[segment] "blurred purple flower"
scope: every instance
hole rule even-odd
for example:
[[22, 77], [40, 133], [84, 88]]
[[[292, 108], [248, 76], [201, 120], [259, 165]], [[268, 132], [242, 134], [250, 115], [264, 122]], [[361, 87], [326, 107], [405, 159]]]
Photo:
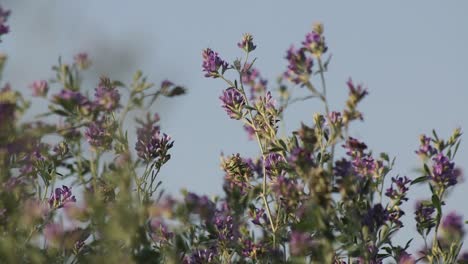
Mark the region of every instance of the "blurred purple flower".
[[310, 234], [306, 232], [292, 231], [290, 235], [290, 250], [292, 255], [306, 255], [311, 252], [315, 244], [312, 238], [311, 234]]
[[174, 235], [173, 232], [168, 231], [167, 227], [162, 220], [158, 218], [154, 218], [150, 221], [149, 225], [151, 232], [152, 239], [158, 242], [162, 242], [166, 243], [170, 240], [171, 240]]
[[211, 263], [215, 263], [216, 256], [218, 255], [217, 249], [213, 247], [212, 248], [206, 249], [201, 249], [197, 250], [194, 252], [189, 256], [184, 259], [183, 263], [186, 264], [200, 264]]
[[288, 61], [288, 70], [284, 73], [284, 77], [296, 84], [305, 83], [308, 79], [311, 74], [312, 74], [312, 70], [313, 62], [311, 58], [306, 56], [303, 49], [296, 50], [292, 45], [287, 52], [286, 58]]
[[94, 104], [101, 107], [103, 109], [107, 111], [112, 111], [119, 107], [120, 94], [119, 94], [118, 90], [114, 87], [108, 87], [103, 85], [99, 85], [96, 89], [95, 95], [95, 99]]
[[37, 80], [39, 81], [34, 81], [30, 86], [33, 92], [33, 96], [37, 96], [44, 97], [46, 96], [49, 88], [47, 81], [43, 80]]
[[451, 237], [459, 236], [463, 237], [465, 233], [464, 228], [463, 217], [455, 212], [452, 212], [447, 215], [446, 215], [442, 221], [442, 225], [441, 226], [444, 231], [451, 234]]
[[89, 68], [91, 65], [91, 61], [87, 53], [82, 52], [77, 54], [74, 57], [74, 62], [81, 70], [85, 70]]
[[267, 174], [271, 177], [280, 175], [282, 166], [285, 161], [284, 157], [280, 154], [275, 152], [272, 152], [267, 155], [265, 159], [265, 169]]
[[316, 56], [319, 57], [325, 53], [327, 52], [328, 48], [325, 42], [325, 39], [322, 34], [323, 32], [323, 25], [321, 24], [316, 24], [313, 31], [307, 34], [305, 39], [302, 43], [303, 47], [310, 52]]
[[431, 138], [426, 136], [427, 135], [421, 135], [420, 138], [420, 142], [421, 144], [418, 150], [414, 152], [416, 153], [416, 154], [424, 156], [429, 157], [436, 153], [436, 150], [431, 144], [432, 139]]
[[247, 33], [245, 33], [242, 38], [241, 42], [238, 43], [237, 46], [247, 52], [251, 52], [251, 51], [255, 50], [256, 46], [253, 42], [253, 37], [251, 34]]
[[87, 141], [93, 148], [98, 149], [108, 149], [110, 146], [112, 142], [112, 138], [111, 134], [104, 121], [96, 121], [88, 124], [87, 128], [84, 135]]
[[0, 37], [3, 35], [8, 33], [9, 31], [9, 26], [7, 25], [6, 24], [7, 21], [9, 16], [10, 16], [10, 12], [11, 11], [3, 9], [0, 5]]

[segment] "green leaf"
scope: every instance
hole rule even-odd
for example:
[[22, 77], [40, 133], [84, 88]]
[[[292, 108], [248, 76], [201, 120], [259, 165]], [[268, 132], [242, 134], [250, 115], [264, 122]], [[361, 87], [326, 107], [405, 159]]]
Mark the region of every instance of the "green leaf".
[[427, 176], [421, 176], [417, 178], [411, 182], [411, 186], [412, 185], [423, 182], [429, 179], [428, 178]]
[[387, 153], [382, 152], [381, 154], [380, 152], [380, 158], [388, 162], [389, 162], [389, 157]]

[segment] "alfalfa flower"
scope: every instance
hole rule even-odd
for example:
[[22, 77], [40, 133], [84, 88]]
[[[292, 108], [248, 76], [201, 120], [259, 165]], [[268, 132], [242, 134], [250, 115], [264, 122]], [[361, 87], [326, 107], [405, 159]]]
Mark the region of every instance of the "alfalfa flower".
[[172, 148], [174, 141], [172, 141], [171, 137], [165, 134], [160, 132], [159, 128], [156, 124], [159, 120], [159, 116], [156, 114], [153, 119], [148, 116], [146, 121], [139, 120], [139, 123], [143, 126], [137, 129], [137, 142], [135, 147], [138, 156], [146, 162], [156, 162], [160, 165], [165, 164], [170, 158], [170, 154], [167, 152]]
[[78, 67], [79, 69], [84, 70], [88, 69], [91, 65], [91, 61], [89, 58], [88, 54], [84, 52], [83, 52], [76, 54], [74, 57], [74, 62]]
[[304, 48], [308, 51], [315, 55], [317, 57], [321, 57], [328, 49], [327, 45], [326, 45], [324, 36], [323, 35], [323, 25], [320, 23], [316, 23], [313, 28], [313, 31], [309, 33], [306, 35], [306, 39], [302, 42]]
[[458, 174], [454, 164], [448, 157], [441, 153], [440, 153], [432, 159], [433, 161], [432, 173], [428, 176], [433, 182], [439, 185], [447, 187], [455, 185], [457, 182]]
[[101, 108], [107, 111], [112, 111], [119, 107], [120, 94], [116, 88], [108, 84], [101, 82], [95, 91], [95, 99], [94, 103]]
[[224, 73], [227, 69], [228, 67], [228, 63], [221, 59], [216, 52], [208, 48], [204, 50], [203, 49], [202, 57], [203, 55], [203, 60], [202, 67], [204, 72], [205, 70], [205, 77], [211, 77], [215, 78], [219, 77], [219, 75]]
[[286, 58], [288, 61], [288, 68], [284, 74], [284, 77], [289, 80], [296, 84], [302, 84], [307, 82], [309, 78], [312, 73], [312, 69], [313, 63], [312, 58], [308, 57], [305, 53], [303, 49], [296, 50], [292, 45], [287, 52]]
[[226, 111], [230, 118], [235, 119], [241, 119], [243, 116], [243, 110], [244, 106], [246, 103], [243, 94], [233, 87], [230, 87], [224, 91], [222, 96], [218, 97], [222, 102], [222, 106]]
[[56, 188], [49, 199], [48, 202], [51, 208], [61, 208], [65, 205], [70, 202], [76, 202], [76, 199], [71, 190], [73, 188], [62, 185], [62, 188]]
[[91, 122], [87, 127], [85, 133], [85, 137], [88, 143], [95, 149], [108, 149], [112, 143], [113, 139], [112, 134], [113, 129], [104, 119], [99, 121]]
[[49, 87], [47, 81], [43, 80], [36, 80], [38, 81], [34, 81], [30, 86], [31, 90], [32, 88], [33, 96], [40, 97], [45, 97], [47, 94]]
[[0, 5], [0, 37], [3, 35], [8, 33], [9, 31], [9, 27], [6, 23], [10, 14], [10, 12], [11, 11], [3, 9]]
[[271, 177], [280, 175], [284, 166], [285, 166], [286, 161], [282, 155], [278, 153], [274, 152], [272, 152], [267, 155], [265, 159], [265, 170], [267, 174]]
[[237, 44], [239, 48], [243, 49], [246, 52], [250, 52], [254, 50], [255, 50], [256, 46], [253, 42], [253, 37], [251, 34], [247, 33], [245, 33], [242, 38], [241, 42], [240, 42]]

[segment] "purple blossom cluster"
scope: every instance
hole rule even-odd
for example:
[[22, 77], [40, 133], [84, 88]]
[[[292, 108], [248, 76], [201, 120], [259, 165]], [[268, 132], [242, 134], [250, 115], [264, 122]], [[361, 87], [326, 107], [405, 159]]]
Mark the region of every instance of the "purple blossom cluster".
[[112, 134], [105, 120], [101, 120], [99, 121], [91, 122], [87, 127], [85, 132], [84, 134], [87, 141], [90, 145], [92, 147], [95, 149], [108, 149], [112, 143]]
[[3, 9], [0, 5], [0, 37], [5, 34], [7, 34], [10, 30], [9, 31], [9, 27], [6, 23], [10, 14], [10, 12], [11, 11]]
[[250, 65], [246, 65], [247, 70], [244, 69], [242, 76], [242, 83], [250, 87], [250, 95], [249, 99], [251, 100], [255, 100], [260, 95], [264, 93], [267, 89], [266, 87], [268, 83], [268, 81], [262, 77], [259, 70], [255, 68], [250, 67]]
[[308, 51], [318, 57], [322, 56], [323, 54], [327, 52], [328, 48], [325, 42], [325, 39], [323, 35], [323, 25], [321, 24], [315, 24], [312, 32], [308, 33], [305, 38], [305, 39], [302, 43], [303, 47]]
[[120, 94], [116, 88], [111, 86], [107, 86], [103, 84], [100, 84], [96, 89], [95, 95], [95, 99], [94, 103], [99, 107], [107, 111], [112, 111], [119, 107]]
[[285, 162], [285, 158], [280, 154], [275, 152], [272, 152], [267, 155], [265, 159], [265, 170], [267, 174], [271, 177], [277, 176], [281, 175], [282, 170], [282, 166], [283, 168]]
[[239, 48], [243, 49], [247, 53], [252, 51], [255, 50], [256, 46], [253, 42], [253, 37], [251, 34], [245, 33], [247, 34], [244, 34], [240, 42], [237, 44]]
[[33, 92], [33, 96], [38, 96], [45, 97], [47, 94], [49, 88], [48, 85], [47, 81], [43, 80], [37, 80], [39, 81], [34, 81], [30, 86]]
[[138, 156], [146, 162], [156, 162], [161, 165], [165, 163], [169, 160], [170, 156], [168, 152], [173, 146], [174, 142], [172, 141], [171, 137], [163, 133], [161, 133], [159, 128], [156, 124], [159, 120], [159, 116], [155, 115], [153, 119], [148, 117], [146, 122], [139, 122], [143, 126], [137, 129], [137, 142], [135, 147]]
[[74, 202], [76, 202], [76, 197], [72, 194], [71, 187], [68, 187], [64, 185], [60, 188], [56, 188], [49, 199], [48, 202], [51, 208], [60, 208], [64, 207], [67, 203]]
[[361, 177], [366, 177], [370, 175], [374, 175], [376, 173], [376, 169], [380, 166], [379, 162], [375, 161], [373, 157], [368, 153], [364, 152], [367, 148], [366, 144], [354, 138], [350, 137], [343, 146], [347, 150], [346, 154], [352, 158], [351, 164], [353, 169], [355, 173]]
[[243, 95], [240, 91], [233, 87], [230, 87], [224, 91], [222, 96], [218, 97], [222, 102], [222, 106], [225, 110], [230, 118], [235, 119], [241, 119], [243, 116], [243, 108], [246, 103]]
[[287, 52], [286, 57], [288, 63], [287, 70], [284, 74], [284, 77], [289, 80], [296, 84], [305, 83], [309, 78], [312, 73], [313, 62], [312, 58], [308, 57], [303, 49], [296, 49], [292, 45]]
[[219, 57], [217, 53], [212, 50], [208, 48], [203, 51], [202, 55], [203, 59], [202, 67], [205, 72], [205, 77], [210, 77], [215, 78], [219, 77], [219, 75], [224, 73], [228, 68], [228, 64]]
[[[220, 98], [223, 108], [230, 118], [239, 120], [260, 149], [256, 156], [245, 157], [238, 154], [222, 157], [223, 193], [210, 197], [183, 190], [181, 200], [164, 194], [160, 175], [166, 172], [162, 166], [171, 158], [172, 139], [160, 131], [159, 116], [147, 114], [145, 119], [135, 118], [137, 125], [135, 141], [126, 130], [128, 113], [152, 105], [159, 96], [171, 97], [185, 93], [185, 89], [165, 79], [155, 88], [138, 70], [129, 85], [102, 76], [91, 99], [82, 89], [82, 71], [91, 66], [87, 53], [79, 53], [71, 64], [61, 63], [53, 68], [56, 77], [31, 83], [32, 95], [47, 98], [48, 92], [57, 89], [49, 99], [49, 112], [39, 116], [40, 121], [28, 122], [20, 119], [30, 104], [7, 83], [0, 91], [0, 228], [2, 235], [0, 246], [0, 259], [9, 263], [35, 262], [120, 263], [300, 263], [304, 262], [345, 264], [356, 263], [453, 263], [466, 261], [466, 255], [459, 253], [465, 233], [463, 217], [457, 212], [445, 212], [451, 188], [458, 183], [460, 174], [453, 161], [460, 142], [461, 131], [457, 129], [446, 141], [434, 134], [433, 138], [422, 135], [417, 153], [423, 162], [419, 177], [395, 176], [392, 170], [395, 161], [383, 152], [377, 160], [365, 143], [353, 137], [349, 128], [351, 121], [363, 119], [357, 104], [368, 94], [362, 85], [347, 81], [348, 97], [345, 110], [330, 111], [326, 90], [328, 61], [321, 60], [328, 50], [322, 24], [316, 24], [297, 50], [292, 48], [287, 52], [288, 68], [283, 77], [308, 88], [309, 96], [294, 97], [290, 87], [279, 80], [280, 96], [278, 103], [248, 53], [258, 48], [251, 34], [245, 34], [237, 46], [246, 52], [244, 57], [229, 64], [211, 49], [204, 49], [202, 66], [204, 75], [224, 81], [228, 86]], [[415, 212], [416, 228], [422, 239], [410, 241], [403, 245], [395, 242], [396, 234], [407, 228], [403, 204], [410, 199], [410, 186], [425, 182], [428, 186], [426, 200], [417, 203]], [[319, 99], [324, 105], [323, 113], [315, 113], [296, 130], [279, 130], [279, 123], [285, 121], [284, 111], [289, 109], [294, 101]], [[9, 13], [0, 7], [0, 36], [9, 30], [5, 24]], [[410, 254], [412, 245], [425, 243], [417, 258]], [[59, 124], [49, 123], [47, 116], [57, 117]], [[345, 154], [335, 148], [341, 145], [345, 148]], [[318, 83], [312, 73], [320, 74]], [[0, 57], [0, 67], [4, 65], [4, 57]], [[129, 146], [135, 142], [135, 152]], [[127, 91], [117, 87], [130, 87]]]
[[455, 185], [457, 182], [458, 174], [455, 169], [455, 165], [448, 157], [441, 153], [439, 153], [432, 159], [433, 161], [432, 174], [429, 176], [432, 181], [438, 185], [448, 187]]

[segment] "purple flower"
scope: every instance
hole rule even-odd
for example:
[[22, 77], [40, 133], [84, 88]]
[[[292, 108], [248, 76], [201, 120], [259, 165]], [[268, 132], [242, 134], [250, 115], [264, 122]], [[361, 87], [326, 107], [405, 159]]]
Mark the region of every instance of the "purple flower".
[[347, 160], [343, 158], [344, 159], [338, 160], [335, 163], [334, 170], [334, 174], [337, 176], [346, 177], [350, 175], [352, 171], [352, 163]]
[[65, 109], [70, 112], [74, 112], [77, 106], [79, 106], [79, 110], [85, 115], [90, 113], [94, 109], [94, 105], [90, 102], [88, 98], [80, 93], [79, 91], [75, 91], [67, 89], [63, 89], [59, 93], [54, 95], [51, 101], [60, 105]]
[[342, 121], [341, 113], [339, 112], [334, 111], [329, 114], [329, 118], [332, 125], [335, 125], [341, 123]]
[[215, 212], [216, 208], [215, 204], [205, 195], [203, 196], [198, 196], [197, 194], [189, 192], [185, 197], [185, 203], [190, 212], [201, 215], [199, 216], [206, 221], [211, 221], [211, 219]]
[[243, 116], [243, 108], [245, 104], [246, 104], [245, 99], [241, 92], [239, 92], [236, 88], [232, 87], [227, 89], [222, 93], [224, 94], [218, 98], [222, 101], [222, 106], [226, 111], [230, 118], [235, 119], [241, 119]]
[[258, 70], [254, 68], [250, 68], [250, 66], [246, 64], [246, 69], [243, 70], [242, 79], [241, 79], [243, 84], [249, 86], [250, 86], [250, 97], [248, 97], [252, 100], [255, 100], [258, 96], [259, 94], [263, 94], [266, 90], [267, 82], [268, 84], [267, 80], [262, 78], [259, 71]]
[[265, 168], [266, 172], [270, 177], [273, 176], [277, 176], [281, 174], [281, 168], [285, 162], [285, 161], [284, 157], [280, 154], [275, 152], [272, 152], [267, 155], [265, 159]]
[[420, 142], [421, 144], [418, 150], [414, 152], [416, 153], [416, 154], [424, 156], [429, 157], [436, 153], [436, 151], [434, 147], [431, 144], [432, 139], [431, 138], [426, 136], [427, 135], [421, 135], [420, 138]]
[[63, 241], [65, 232], [63, 226], [59, 224], [55, 223], [51, 223], [46, 225], [43, 232], [44, 232], [44, 237], [48, 242], [54, 246], [59, 246]]
[[298, 180], [287, 178], [283, 174], [274, 179], [271, 187], [274, 194], [277, 198], [282, 203], [284, 208], [287, 212], [291, 212], [295, 211], [301, 202], [304, 198], [303, 186], [296, 181]]
[[377, 231], [385, 222], [388, 218], [388, 214], [387, 210], [385, 210], [381, 204], [377, 204], [370, 208], [364, 216], [362, 220], [362, 224], [369, 227], [369, 228], [372, 233]]
[[112, 111], [116, 109], [119, 105], [120, 95], [118, 91], [115, 87], [108, 87], [103, 85], [99, 85], [96, 89], [95, 95], [95, 99], [94, 103], [99, 106], [103, 109], [107, 111]]
[[172, 239], [173, 235], [174, 236], [173, 232], [168, 231], [167, 227], [162, 220], [157, 218], [153, 218], [150, 222], [149, 225], [151, 233], [152, 239], [159, 242], [163, 242], [165, 243]]
[[433, 159], [432, 175], [429, 175], [430, 179], [436, 183], [436, 184], [441, 185], [447, 187], [455, 185], [457, 182], [458, 173], [455, 169], [455, 166], [453, 162], [450, 162], [449, 158], [441, 153], [437, 154]]
[[228, 66], [227, 62], [223, 61], [218, 55], [218, 53], [217, 53], [212, 50], [208, 48], [204, 50], [203, 49], [202, 58], [203, 56], [203, 60], [202, 67], [204, 72], [205, 70], [205, 77], [209, 77], [218, 78], [220, 74], [219, 71], [221, 67], [221, 74], [222, 74], [227, 70]]
[[147, 162], [155, 162], [160, 166], [165, 163], [170, 159], [170, 154], [167, 152], [173, 147], [174, 141], [171, 140], [171, 137], [166, 134], [160, 132], [159, 128], [156, 124], [159, 120], [159, 116], [156, 114], [153, 119], [148, 116], [146, 122], [139, 120], [141, 127], [137, 129], [137, 142], [135, 148], [137, 151], [137, 155], [142, 159]]
[[243, 126], [245, 131], [247, 132], [248, 138], [250, 140], [254, 140], [256, 136], [255, 135], [255, 131], [253, 127], [249, 125], [246, 124]]
[[405, 251], [403, 251], [400, 255], [398, 259], [398, 264], [415, 264], [416, 262], [416, 260], [409, 254]]
[[3, 9], [0, 5], [0, 37], [3, 35], [8, 33], [9, 31], [9, 27], [6, 23], [10, 14], [10, 12], [11, 11]]
[[235, 226], [233, 217], [230, 215], [225, 215], [222, 213], [217, 213], [214, 220], [214, 224], [216, 228], [217, 232], [217, 239], [224, 242], [232, 242], [236, 241], [236, 240], [239, 235]]
[[468, 263], [468, 252], [464, 252], [464, 253], [460, 255], [458, 259], [459, 263]]
[[314, 242], [310, 233], [304, 232], [292, 231], [290, 235], [290, 248], [291, 254], [296, 256], [299, 255], [305, 255], [312, 251], [313, 248], [315, 243]]
[[75, 197], [72, 193], [71, 188], [64, 185], [62, 185], [62, 188], [56, 188], [49, 199], [48, 202], [51, 208], [61, 208], [65, 205], [70, 202], [76, 202], [76, 198]]
[[416, 203], [415, 218], [418, 232], [422, 234], [423, 230], [425, 229], [429, 229], [435, 226], [434, 220], [432, 216], [435, 211], [435, 209], [431, 203], [429, 202], [419, 201]]
[[256, 225], [262, 226], [262, 221], [261, 223], [262, 218], [266, 223], [266, 216], [265, 211], [263, 208], [259, 209], [255, 208], [254, 210], [249, 211], [249, 214], [252, 219], [251, 222]]
[[[404, 177], [392, 177], [392, 182], [391, 186], [387, 189], [385, 195], [393, 200], [398, 201], [396, 205], [401, 205], [401, 201], [407, 201], [408, 199], [406, 196], [407, 192], [408, 192], [411, 181], [406, 176]], [[396, 186], [396, 188], [393, 187]]]
[[251, 51], [255, 50], [256, 47], [257, 46], [253, 44], [253, 36], [250, 34], [249, 33], [245, 33], [242, 38], [241, 42], [240, 42], [237, 44], [239, 48], [240, 48], [247, 52], [251, 52]]
[[[7, 83], [0, 91], [0, 128], [7, 128], [14, 119], [15, 121], [16, 99], [15, 93], [11, 90], [11, 86]], [[1, 133], [8, 130], [6, 130], [1, 129], [0, 132]]]
[[311, 58], [306, 56], [303, 49], [297, 50], [292, 45], [287, 52], [286, 58], [288, 61], [288, 70], [284, 73], [284, 77], [288, 79], [296, 84], [305, 83], [308, 79], [312, 72], [313, 62]]
[[91, 61], [87, 53], [82, 52], [77, 54], [74, 57], [74, 61], [77, 66], [82, 70], [84, 70], [88, 69], [91, 65]]
[[349, 100], [348, 104], [352, 104], [354, 106], [360, 101], [368, 94], [367, 89], [362, 88], [362, 84], [358, 84], [357, 87], [353, 82], [351, 78], [350, 78], [347, 83], [349, 90]]
[[216, 248], [212, 247], [213, 248], [205, 249], [201, 249], [197, 250], [194, 252], [189, 256], [185, 258], [183, 263], [186, 264], [196, 264], [215, 263], [216, 261], [216, 257], [218, 253]]
[[109, 148], [112, 142], [112, 136], [109, 130], [104, 121], [97, 121], [89, 123], [85, 132], [85, 137], [87, 141], [93, 148], [98, 149], [104, 149], [104, 150]]
[[313, 31], [307, 34], [305, 39], [302, 43], [303, 47], [308, 51], [315, 55], [315, 56], [319, 57], [323, 54], [328, 50], [328, 48], [325, 42], [325, 39], [322, 34], [323, 32], [323, 25], [321, 24], [316, 24]]
[[288, 163], [295, 167], [304, 168], [306, 169], [311, 167], [314, 166], [314, 162], [312, 153], [308, 150], [304, 148], [300, 147], [296, 147], [292, 149], [290, 154], [288, 158]]
[[349, 137], [349, 138], [343, 146], [347, 150], [346, 154], [352, 157], [363, 155], [365, 149], [366, 150], [367, 149], [367, 145], [364, 143], [352, 137]]
[[243, 247], [242, 250], [242, 255], [245, 257], [253, 259], [257, 259], [258, 256], [263, 254], [265, 250], [263, 245], [261, 242], [257, 243], [252, 242], [252, 240], [251, 239], [247, 239], [241, 242]]
[[39, 81], [34, 81], [30, 86], [33, 92], [33, 96], [37, 96], [44, 97], [46, 96], [49, 88], [48, 85], [47, 81], [43, 80], [37, 80]]
[[452, 212], [447, 215], [446, 215], [442, 221], [442, 225], [441, 226], [444, 232], [451, 234], [450, 238], [451, 237], [459, 236], [463, 237], [464, 233], [465, 233], [464, 228], [463, 217], [455, 212]]

